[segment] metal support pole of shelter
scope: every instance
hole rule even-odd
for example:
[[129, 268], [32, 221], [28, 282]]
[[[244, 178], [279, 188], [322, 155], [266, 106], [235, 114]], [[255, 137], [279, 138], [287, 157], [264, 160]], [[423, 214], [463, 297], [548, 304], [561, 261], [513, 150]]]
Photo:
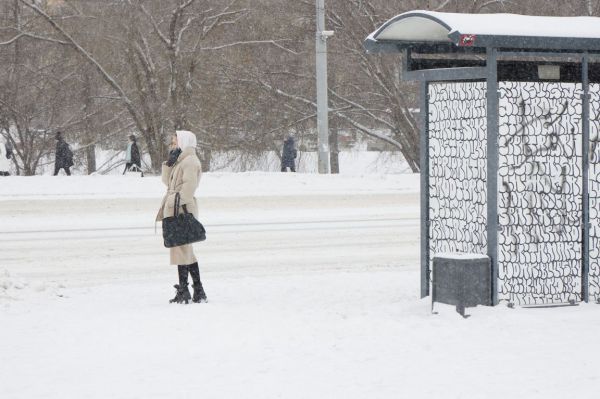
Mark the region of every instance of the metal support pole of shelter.
[[329, 153], [328, 113], [327, 60], [327, 46], [326, 42], [327, 38], [324, 33], [325, 29], [325, 7], [324, 0], [316, 0], [316, 22], [317, 26], [316, 35], [316, 74], [317, 96], [317, 120], [318, 142], [318, 171], [322, 174], [326, 174], [330, 173]]
[[424, 81], [421, 84], [421, 98], [420, 113], [422, 125], [420, 139], [420, 205], [421, 209], [420, 242], [421, 266], [421, 291], [420, 289], [421, 298], [429, 296], [430, 292], [430, 287], [429, 283], [430, 275], [429, 246], [429, 158], [428, 121], [429, 107], [428, 82]]
[[498, 261], [498, 229], [499, 225], [498, 216], [498, 172], [499, 162], [498, 145], [499, 123], [499, 98], [497, 72], [497, 50], [494, 48], [488, 48], [486, 53], [487, 55], [487, 75], [486, 79], [487, 85], [487, 183], [486, 187], [487, 193], [487, 253], [490, 259], [492, 276], [491, 277], [492, 305], [498, 304], [498, 274], [499, 270]]
[[589, 56], [586, 52], [582, 58], [582, 87], [583, 85], [582, 112], [582, 175], [582, 234], [582, 286], [581, 299], [587, 303], [589, 300], [589, 276], [590, 240], [590, 224], [589, 201], [589, 174], [590, 158], [589, 154], [590, 144], [590, 105], [589, 82]]

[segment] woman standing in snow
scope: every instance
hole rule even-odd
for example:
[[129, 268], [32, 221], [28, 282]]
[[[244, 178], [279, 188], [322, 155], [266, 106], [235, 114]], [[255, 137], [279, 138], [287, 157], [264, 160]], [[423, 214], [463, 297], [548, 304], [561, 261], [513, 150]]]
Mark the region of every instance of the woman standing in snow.
[[0, 137], [0, 176], [9, 176], [10, 158], [11, 155], [9, 151], [4, 137]]
[[[198, 186], [201, 174], [201, 165], [196, 153], [197, 140], [195, 135], [188, 131], [177, 131], [172, 140], [171, 149], [168, 160], [162, 164], [162, 181], [168, 187], [155, 221], [161, 221], [165, 218], [174, 216], [175, 199], [176, 194], [180, 194], [180, 208], [178, 212], [182, 213], [184, 204], [197, 220], [198, 216], [197, 203], [194, 194]], [[172, 303], [188, 303], [191, 298], [195, 303], [206, 302], [207, 298], [201, 282], [198, 264], [191, 244], [170, 248], [170, 263], [178, 267], [179, 284], [175, 285], [177, 292], [175, 297], [169, 301]], [[192, 276], [194, 291], [192, 298], [188, 288], [188, 272]]]

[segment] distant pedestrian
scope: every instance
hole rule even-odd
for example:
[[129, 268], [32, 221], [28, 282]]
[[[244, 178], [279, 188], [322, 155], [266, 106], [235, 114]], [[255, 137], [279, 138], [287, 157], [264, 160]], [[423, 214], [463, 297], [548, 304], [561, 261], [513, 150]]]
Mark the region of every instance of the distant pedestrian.
[[11, 148], [7, 143], [4, 137], [0, 137], [0, 176], [10, 176], [9, 170], [10, 164], [10, 160], [12, 156], [12, 152]]
[[284, 142], [283, 150], [282, 155], [282, 161], [281, 172], [287, 172], [287, 168], [290, 168], [291, 172], [296, 172], [295, 164], [295, 160], [297, 157], [297, 151], [295, 145], [295, 141], [293, 136], [289, 135]]
[[[190, 211], [197, 220], [198, 214], [197, 202], [194, 196], [201, 176], [201, 165], [196, 153], [197, 140], [195, 135], [188, 131], [178, 131], [172, 138], [171, 149], [168, 160], [162, 164], [162, 181], [168, 187], [155, 221], [160, 221], [175, 215], [175, 205], [179, 204], [177, 212], [181, 213]], [[188, 303], [190, 299], [195, 303], [206, 302], [207, 298], [201, 281], [198, 263], [191, 243], [170, 248], [170, 263], [178, 267], [179, 284], [174, 285], [177, 291], [175, 297], [169, 301], [172, 303]], [[194, 292], [192, 298], [188, 288], [188, 272], [192, 277]]]
[[56, 132], [56, 138], [55, 165], [54, 176], [58, 175], [59, 170], [64, 169], [65, 173], [69, 176], [71, 175], [70, 168], [73, 164], [73, 153], [69, 145], [65, 141], [62, 136], [62, 132]]
[[[135, 164], [137, 170], [141, 172], [141, 159], [139, 149], [137, 145], [136, 138], [134, 135], [130, 135], [129, 140], [126, 151], [126, 165], [123, 174], [130, 170]], [[142, 174], [143, 177], [143, 171]]]

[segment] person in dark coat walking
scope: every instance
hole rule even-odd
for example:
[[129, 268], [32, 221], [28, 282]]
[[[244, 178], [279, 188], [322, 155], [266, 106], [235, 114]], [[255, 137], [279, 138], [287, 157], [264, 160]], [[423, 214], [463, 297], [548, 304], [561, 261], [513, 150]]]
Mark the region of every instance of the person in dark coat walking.
[[139, 150], [137, 145], [136, 138], [133, 134], [129, 136], [129, 141], [126, 152], [126, 165], [123, 174], [130, 170], [134, 164], [140, 172], [141, 170], [141, 159]]
[[58, 175], [59, 169], [64, 169], [65, 173], [69, 176], [71, 175], [70, 168], [73, 164], [73, 153], [69, 145], [65, 141], [62, 136], [62, 132], [56, 132], [56, 142], [55, 161], [55, 167], [54, 176]]
[[288, 166], [292, 172], [296, 172], [295, 165], [295, 160], [297, 156], [297, 151], [295, 147], [295, 141], [292, 135], [289, 135], [284, 142], [282, 157], [282, 161], [281, 172], [287, 172]]

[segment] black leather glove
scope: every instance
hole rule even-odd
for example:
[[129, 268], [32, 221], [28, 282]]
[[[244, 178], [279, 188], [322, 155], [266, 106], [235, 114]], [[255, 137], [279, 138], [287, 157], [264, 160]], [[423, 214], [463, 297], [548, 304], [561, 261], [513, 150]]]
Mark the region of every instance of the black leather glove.
[[169, 153], [169, 157], [166, 163], [167, 166], [171, 167], [174, 165], [182, 151], [181, 150], [180, 148], [176, 148], [176, 149], [170, 151]]

